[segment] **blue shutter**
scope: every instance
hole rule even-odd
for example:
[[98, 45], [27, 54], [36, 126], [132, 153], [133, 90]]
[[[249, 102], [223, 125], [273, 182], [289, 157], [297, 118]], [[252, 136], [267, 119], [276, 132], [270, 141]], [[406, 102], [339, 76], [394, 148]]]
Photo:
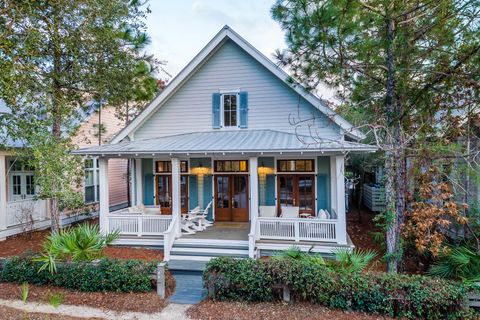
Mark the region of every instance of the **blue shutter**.
[[246, 92], [241, 92], [239, 93], [240, 97], [240, 123], [239, 127], [242, 128], [247, 128], [248, 112], [248, 93]]
[[220, 93], [213, 93], [212, 96], [212, 127], [215, 129], [219, 129], [220, 127]]
[[144, 175], [144, 205], [154, 205], [154, 192], [153, 188], [154, 182], [154, 175], [150, 173], [148, 173]]

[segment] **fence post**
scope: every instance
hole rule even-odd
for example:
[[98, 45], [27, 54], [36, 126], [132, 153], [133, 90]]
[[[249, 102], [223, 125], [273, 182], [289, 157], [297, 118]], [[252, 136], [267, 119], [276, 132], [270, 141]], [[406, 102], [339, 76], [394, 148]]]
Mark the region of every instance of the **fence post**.
[[161, 262], [157, 264], [157, 293], [160, 298], [164, 299], [166, 295], [165, 280], [165, 268], [166, 264], [165, 262]]
[[294, 230], [295, 242], [299, 242], [300, 240], [299, 222], [298, 220], [297, 220], [295, 221], [294, 222]]

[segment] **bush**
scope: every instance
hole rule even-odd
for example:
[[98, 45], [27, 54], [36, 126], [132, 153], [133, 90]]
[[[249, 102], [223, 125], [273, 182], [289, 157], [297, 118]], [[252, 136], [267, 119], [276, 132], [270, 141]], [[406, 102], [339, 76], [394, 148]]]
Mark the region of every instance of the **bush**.
[[69, 289], [89, 292], [102, 291], [129, 292], [146, 292], [152, 290], [153, 286], [149, 275], [155, 272], [156, 264], [144, 262], [136, 260], [125, 260], [101, 259], [98, 263], [78, 262], [60, 263], [57, 267], [57, 273], [52, 274], [47, 270], [38, 271], [42, 264], [29, 257], [13, 257], [4, 261], [3, 269], [0, 272], [0, 282], [12, 282], [21, 283], [26, 282], [37, 285], [44, 285], [48, 284], [67, 288]]
[[287, 259], [254, 260], [250, 259], [238, 260], [222, 257], [210, 260], [204, 273], [204, 284], [214, 299], [223, 300], [266, 301], [279, 300], [284, 287], [289, 289], [294, 300], [300, 300], [323, 305], [327, 307], [382, 314], [394, 317], [405, 317], [411, 319], [423, 318], [428, 319], [461, 319], [467, 317], [468, 311], [464, 306], [464, 302], [468, 293], [468, 287], [456, 282], [422, 276], [397, 275], [382, 273], [353, 273], [337, 272], [327, 267], [306, 261]]

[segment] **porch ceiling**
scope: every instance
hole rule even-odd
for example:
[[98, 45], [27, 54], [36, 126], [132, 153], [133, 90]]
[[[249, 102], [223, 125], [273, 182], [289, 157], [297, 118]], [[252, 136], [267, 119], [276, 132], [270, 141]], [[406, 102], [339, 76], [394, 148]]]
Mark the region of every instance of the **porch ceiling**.
[[104, 145], [76, 150], [72, 153], [80, 155], [131, 155], [138, 156], [142, 155], [177, 154], [191, 154], [254, 153], [305, 152], [344, 152], [348, 151], [361, 152], [372, 152], [378, 149], [373, 146], [354, 142], [324, 139], [315, 139], [305, 136], [300, 136], [290, 133], [268, 130], [235, 130], [227, 131], [219, 130], [217, 131], [189, 133], [121, 143]]

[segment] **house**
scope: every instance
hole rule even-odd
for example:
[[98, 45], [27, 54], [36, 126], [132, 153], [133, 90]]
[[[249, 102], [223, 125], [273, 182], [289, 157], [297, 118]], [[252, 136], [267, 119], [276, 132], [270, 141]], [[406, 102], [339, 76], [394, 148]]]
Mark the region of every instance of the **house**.
[[[37, 188], [34, 183], [35, 173], [33, 168], [29, 168], [27, 164], [16, 158], [12, 149], [23, 147], [22, 143], [7, 138], [2, 139], [0, 145], [5, 146], [0, 151], [0, 241], [11, 235], [18, 234], [28, 230], [47, 228], [51, 225], [50, 219], [49, 200], [36, 199]], [[109, 106], [103, 107], [100, 114], [94, 106], [82, 116], [83, 120], [79, 124], [78, 132], [72, 141], [79, 147], [84, 147], [101, 144], [109, 140], [124, 127], [124, 123], [115, 116], [115, 108]], [[115, 210], [127, 206], [128, 199], [127, 186], [127, 161], [122, 159], [111, 160], [111, 165], [109, 169], [109, 182], [112, 187], [109, 200], [112, 209]], [[98, 159], [85, 159], [85, 181], [81, 191], [84, 195], [87, 206], [83, 212], [94, 210], [90, 213], [96, 214], [99, 198]], [[61, 224], [65, 225], [91, 217], [91, 214], [75, 214], [64, 212], [61, 218]], [[101, 115], [101, 126], [99, 121]]]
[[[98, 157], [100, 170], [100, 225], [103, 232], [119, 230], [121, 235], [117, 243], [127, 245], [163, 246], [166, 260], [206, 260], [217, 255], [251, 256], [256, 257], [296, 245], [305, 250], [327, 253], [338, 247], [353, 248], [346, 231], [344, 169], [345, 155], [350, 152], [373, 152], [376, 148], [358, 142], [365, 136], [331, 109], [321, 100], [291, 80], [287, 74], [226, 25], [142, 112], [108, 144], [76, 150], [75, 154], [91, 157]], [[131, 189], [134, 207], [127, 210], [113, 212], [109, 210], [109, 168], [116, 159], [130, 159], [132, 172]], [[184, 235], [181, 230], [189, 211], [197, 207], [208, 210], [208, 220], [215, 222], [204, 231]], [[292, 124], [292, 117], [311, 120], [304, 126]]]

